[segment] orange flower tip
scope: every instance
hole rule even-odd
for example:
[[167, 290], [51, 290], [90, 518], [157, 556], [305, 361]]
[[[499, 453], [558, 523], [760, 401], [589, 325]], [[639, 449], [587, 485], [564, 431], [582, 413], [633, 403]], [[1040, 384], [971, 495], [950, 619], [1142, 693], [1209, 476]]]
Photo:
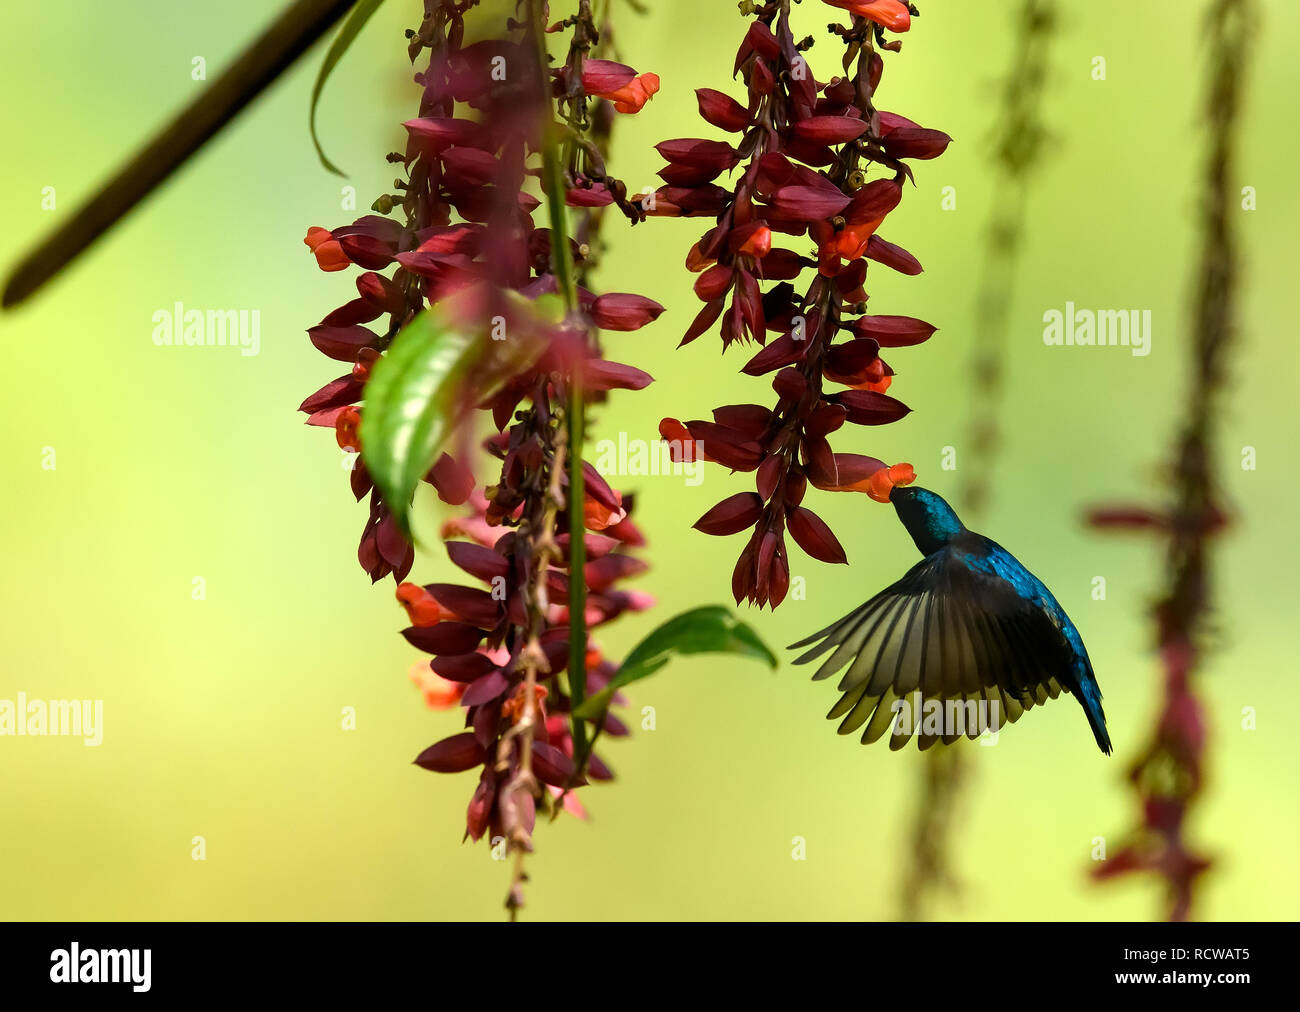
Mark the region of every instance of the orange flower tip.
[[870, 498], [877, 502], [884, 504], [889, 503], [893, 485], [889, 477], [887, 468], [881, 468], [872, 474], [869, 480], [867, 493]]
[[916, 482], [916, 472], [910, 463], [902, 462], [887, 468], [890, 480], [894, 486], [904, 486]]
[[313, 252], [324, 243], [332, 239], [332, 234], [329, 230], [316, 226], [312, 226], [308, 231], [303, 241], [309, 248]]
[[337, 442], [340, 448], [356, 452], [360, 451], [359, 428], [361, 418], [360, 413], [355, 407], [347, 407], [337, 416], [335, 425]]
[[627, 514], [623, 508], [612, 509], [593, 499], [588, 498], [584, 504], [584, 519], [586, 528], [595, 531], [603, 530], [620, 522], [626, 518]]
[[351, 262], [346, 255], [337, 241], [330, 240], [321, 244], [313, 251], [319, 267], [325, 272], [336, 272], [347, 268]]
[[[513, 723], [517, 723], [524, 715], [526, 700], [526, 683], [521, 683], [510, 697], [502, 704], [501, 713]], [[543, 702], [549, 694], [547, 687], [542, 685], [534, 685], [534, 704], [540, 711]], [[545, 719], [544, 711], [541, 716]]]
[[395, 596], [405, 609], [412, 626], [423, 628], [435, 625], [451, 615], [440, 607], [435, 599], [424, 588], [412, 583], [406, 582], [398, 586]]
[[755, 230], [740, 247], [738, 252], [750, 255], [760, 259], [767, 256], [771, 250], [772, 242], [772, 234], [770, 229], [764, 226]]
[[622, 87], [612, 91], [597, 94], [595, 97], [602, 97], [612, 102], [617, 113], [634, 114], [640, 111], [660, 88], [660, 79], [655, 73], [644, 73]]
[[893, 488], [912, 484], [916, 479], [916, 474], [912, 465], [904, 462], [875, 471], [868, 480], [867, 494], [875, 501], [883, 503], [890, 502]]
[[909, 30], [911, 13], [908, 5], [899, 0], [846, 0], [832, 1], [833, 5], [845, 8], [854, 14], [872, 21], [892, 31], [901, 33]]
[[446, 710], [458, 705], [466, 685], [442, 677], [432, 670], [428, 661], [421, 661], [414, 664], [410, 671], [410, 679], [420, 691], [426, 705], [429, 709]]
[[[869, 379], [863, 382], [849, 385], [855, 389], [883, 393], [887, 391], [892, 383], [893, 376], [887, 375], [875, 380]], [[838, 382], [845, 382], [843, 379]]]

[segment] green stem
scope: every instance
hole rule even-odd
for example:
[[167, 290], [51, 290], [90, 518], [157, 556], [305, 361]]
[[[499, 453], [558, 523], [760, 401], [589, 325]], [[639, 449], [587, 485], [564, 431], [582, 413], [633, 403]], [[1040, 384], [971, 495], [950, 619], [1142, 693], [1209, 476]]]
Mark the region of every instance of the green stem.
[[[568, 512], [569, 524], [569, 689], [572, 709], [576, 710], [585, 699], [587, 638], [585, 615], [586, 595], [585, 572], [585, 491], [583, 447], [585, 435], [585, 401], [580, 360], [574, 366], [570, 377], [566, 417], [567, 463], [569, 478]], [[529, 8], [532, 32], [536, 46], [543, 105], [543, 180], [551, 227], [552, 268], [568, 314], [573, 315], [579, 310], [578, 290], [568, 231], [565, 187], [559, 155], [560, 142], [549, 98], [551, 88], [541, 0], [530, 0]], [[586, 727], [582, 720], [573, 717], [571, 724], [575, 755], [584, 754], [586, 743]]]

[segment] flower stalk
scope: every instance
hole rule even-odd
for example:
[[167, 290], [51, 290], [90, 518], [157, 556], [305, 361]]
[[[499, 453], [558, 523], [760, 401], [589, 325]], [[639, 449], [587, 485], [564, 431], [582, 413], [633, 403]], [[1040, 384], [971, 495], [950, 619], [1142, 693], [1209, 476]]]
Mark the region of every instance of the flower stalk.
[[[587, 650], [584, 515], [580, 505], [585, 499], [584, 453], [586, 404], [581, 358], [575, 357], [570, 370], [565, 415], [569, 485], [569, 694], [575, 710], [585, 699], [585, 659]], [[539, 94], [546, 99], [542, 123], [543, 178], [551, 229], [551, 256], [558, 287], [567, 317], [579, 313], [578, 290], [567, 222], [566, 191], [560, 154], [560, 141], [549, 98], [550, 84], [545, 36], [544, 0], [529, 0], [530, 30], [536, 49], [540, 80]], [[570, 727], [576, 750], [585, 748], [586, 729], [584, 721], [574, 718]], [[582, 68], [580, 55], [577, 70], [580, 78]], [[589, 5], [583, 4], [589, 19]]]
[[1215, 473], [1220, 405], [1237, 330], [1238, 239], [1235, 224], [1235, 163], [1237, 132], [1258, 9], [1253, 0], [1216, 0], [1208, 6], [1206, 22], [1210, 50], [1203, 117], [1209, 136], [1203, 179], [1200, 260], [1195, 278], [1195, 322], [1190, 389], [1172, 462], [1173, 500], [1165, 510], [1123, 505], [1093, 509], [1088, 518], [1094, 527], [1154, 533], [1166, 540], [1165, 589], [1153, 609], [1156, 643], [1163, 675], [1163, 701], [1146, 746], [1130, 765], [1128, 777], [1140, 815], [1118, 850], [1092, 869], [1098, 881], [1134, 874], [1158, 876], [1166, 886], [1165, 916], [1171, 921], [1188, 921], [1194, 914], [1197, 885], [1212, 862], [1186, 839], [1186, 826], [1203, 790], [1207, 733], [1203, 702], [1197, 690], [1197, 676], [1204, 665], [1212, 606], [1211, 589], [1213, 539], [1228, 526], [1228, 514]]

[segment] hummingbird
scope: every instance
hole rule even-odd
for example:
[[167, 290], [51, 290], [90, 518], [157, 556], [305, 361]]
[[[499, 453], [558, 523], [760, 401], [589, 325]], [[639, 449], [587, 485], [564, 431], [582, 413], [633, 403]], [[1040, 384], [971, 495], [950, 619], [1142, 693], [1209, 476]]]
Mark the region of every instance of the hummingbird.
[[838, 621], [789, 647], [793, 650], [816, 644], [793, 662], [803, 665], [835, 648], [812, 677], [824, 680], [849, 665], [837, 688], [842, 694], [827, 719], [842, 719], [838, 733], [849, 734], [866, 725], [861, 742], [875, 743], [891, 726], [890, 749], [901, 749], [915, 736], [921, 750], [965, 736], [973, 738], [1017, 720], [1023, 712], [1067, 692], [1078, 699], [1102, 753], [1112, 753], [1098, 684], [1078, 630], [1046, 586], [1000, 544], [966, 528], [950, 505], [938, 494], [923, 488], [894, 485], [887, 497], [924, 558], [896, 582]]

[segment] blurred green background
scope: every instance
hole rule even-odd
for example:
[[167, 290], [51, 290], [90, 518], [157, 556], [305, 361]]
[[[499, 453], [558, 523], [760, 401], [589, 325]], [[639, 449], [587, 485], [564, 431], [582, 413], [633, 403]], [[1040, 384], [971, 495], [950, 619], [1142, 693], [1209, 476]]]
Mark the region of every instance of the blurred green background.
[[[169, 185], [32, 304], [0, 320], [10, 387], [0, 553], [0, 697], [104, 699], [104, 741], [0, 736], [0, 916], [7, 918], [499, 918], [509, 868], [460, 838], [473, 775], [435, 776], [410, 765], [420, 749], [458, 727], [458, 715], [426, 711], [407, 673], [420, 655], [403, 641], [391, 581], [372, 588], [354, 560], [365, 508], [353, 503], [332, 437], [302, 424], [298, 401], [341, 370], [314, 351], [303, 331], [354, 293], [351, 274], [322, 275], [301, 241], [307, 226], [350, 222], [339, 187], [354, 184], [360, 209], [391, 184], [390, 151], [417, 102], [401, 38], [419, 4], [390, 0], [327, 85], [319, 123], [327, 152], [353, 176], [344, 182], [319, 167], [305, 125], [320, 46]], [[1057, 138], [1030, 198], [1026, 256], [1012, 311], [1005, 445], [984, 527], [1042, 577], [1083, 630], [1103, 689], [1117, 756], [1101, 758], [1073, 701], [1050, 704], [977, 753], [952, 845], [965, 890], [942, 898], [934, 914], [948, 918], [1147, 919], [1160, 910], [1160, 885], [1137, 879], [1095, 888], [1085, 881], [1094, 836], [1116, 844], [1136, 816], [1123, 777], [1159, 701], [1146, 608], [1162, 577], [1154, 542], [1086, 533], [1078, 518], [1087, 503], [1158, 497], [1184, 384], [1201, 136], [1202, 2], [1065, 2], [1044, 110]], [[836, 695], [798, 670], [707, 659], [680, 662], [633, 694], [656, 709], [658, 727], [605, 749], [619, 781], [584, 791], [592, 822], [564, 819], [538, 832], [528, 918], [892, 918], [922, 761], [839, 737], [823, 717]], [[1259, 210], [1238, 215], [1245, 256], [1242, 331], [1222, 427], [1220, 479], [1244, 516], [1217, 553], [1220, 644], [1201, 682], [1211, 723], [1210, 784], [1190, 831], [1217, 858], [1199, 907], [1204, 919], [1292, 917], [1300, 892], [1292, 859], [1300, 746], [1286, 722], [1300, 707], [1294, 664], [1294, 320], [1295, 136], [1275, 125], [1292, 120], [1300, 73], [1289, 44], [1300, 30], [1300, 6], [1271, 0], [1252, 67], [1237, 185], [1257, 188]], [[924, 485], [955, 494], [959, 476], [938, 467], [943, 446], [962, 454], [984, 223], [1000, 191], [987, 146], [1018, 5], [928, 0], [898, 56], [889, 56], [879, 103], [956, 138], [943, 159], [926, 163], [885, 232], [925, 263], [917, 279], [873, 269], [873, 311], [919, 315], [942, 327], [927, 345], [894, 353], [895, 393], [915, 410], [899, 425], [841, 432], [835, 447], [915, 463]], [[6, 266], [85, 197], [108, 169], [203, 86], [190, 75], [197, 55], [213, 79], [267, 17], [267, 4], [173, 5], [53, 1], [5, 6], [0, 31], [12, 42], [0, 72], [6, 176], [0, 259]], [[707, 222], [657, 220], [630, 230], [614, 219], [602, 289], [648, 293], [670, 308], [652, 328], [606, 338], [609, 355], [655, 374], [650, 392], [617, 394], [597, 420], [597, 435], [653, 439], [660, 416], [703, 417], [716, 404], [771, 399], [767, 383], [737, 375], [745, 353], [720, 358], [716, 336], [673, 351], [697, 306], [682, 259]], [[694, 87], [724, 87], [743, 25], [733, 3], [659, 2], [652, 18], [620, 13], [622, 58], [663, 77], [663, 90], [640, 116], [619, 118], [613, 167], [634, 189], [654, 184], [659, 139], [714, 134], [695, 117]], [[632, 479], [655, 568], [639, 581], [661, 608], [620, 623], [604, 642], [616, 657], [668, 613], [725, 599], [739, 539], [710, 539], [688, 528], [711, 504], [748, 483], [711, 468], [700, 488], [670, 477]], [[893, 516], [862, 496], [820, 494], [813, 505], [842, 537], [853, 565], [831, 568], [795, 555], [808, 598], [749, 618], [778, 647], [826, 623], [903, 573], [916, 555]], [[1153, 352], [1043, 346], [1042, 312], [1077, 306], [1152, 310]], [[185, 306], [261, 310], [261, 355], [152, 344], [153, 312]], [[798, 12], [820, 77], [831, 74], [830, 9], [805, 2]], [[416, 561], [419, 582], [450, 578], [441, 550]], [[1244, 445], [1258, 449], [1258, 471], [1240, 469]], [[1242, 707], [1257, 709], [1257, 730], [1241, 729]], [[206, 861], [191, 860], [192, 837], [206, 838]], [[1096, 575], [1109, 582], [1104, 603], [1089, 594]], [[956, 187], [957, 209], [940, 209], [944, 186]], [[355, 707], [357, 730], [342, 730], [341, 708]], [[1107, 80], [1092, 80], [1093, 57], [1106, 57]], [[791, 860], [793, 837], [806, 839], [806, 861]], [[42, 210], [42, 188], [53, 186], [58, 209]]]

